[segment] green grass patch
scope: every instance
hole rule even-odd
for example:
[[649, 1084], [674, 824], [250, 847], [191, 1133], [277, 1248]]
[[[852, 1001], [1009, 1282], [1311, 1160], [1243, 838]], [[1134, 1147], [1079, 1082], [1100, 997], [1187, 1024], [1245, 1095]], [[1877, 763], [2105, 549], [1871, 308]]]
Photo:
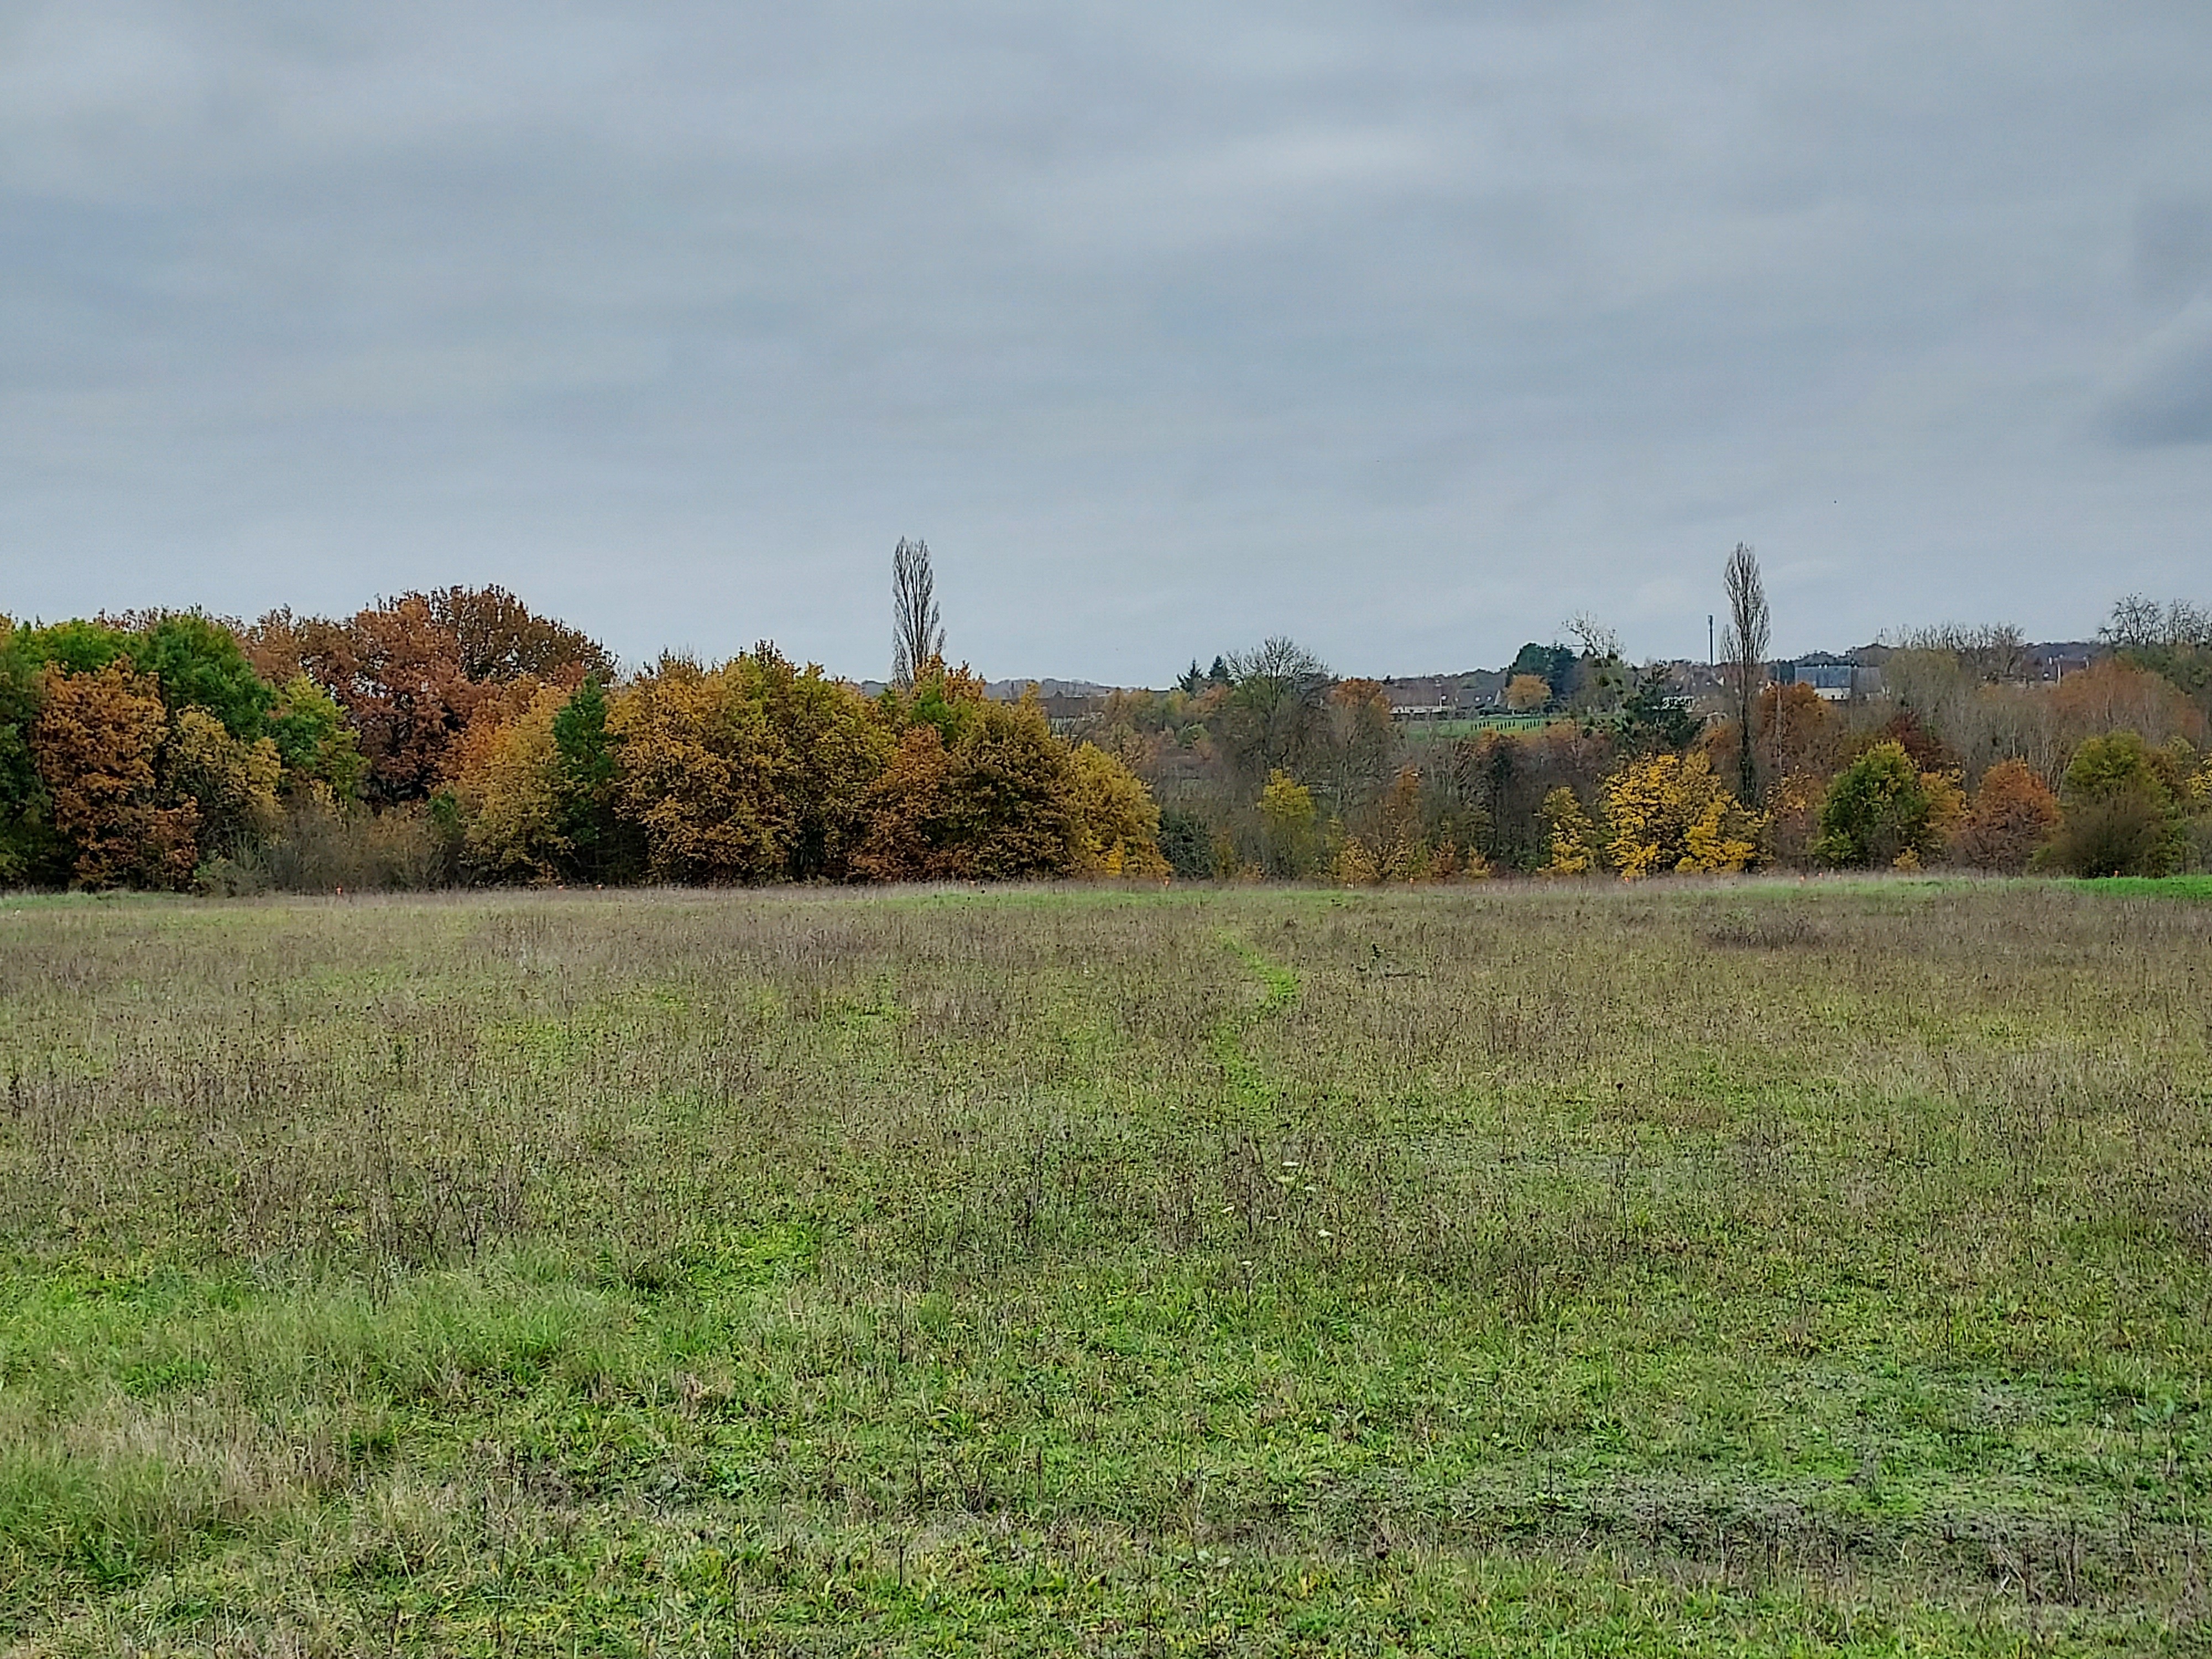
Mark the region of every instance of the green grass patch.
[[533, 895], [366, 904], [32, 904], [9, 911], [0, 957], [0, 1649], [40, 1653], [2190, 1653], [2209, 1636], [2201, 1520], [2212, 1493], [2212, 1030], [2202, 995], [2212, 908], [2087, 902], [2070, 884], [1865, 881], [1429, 890]]
[[2076, 890], [2112, 896], [2149, 897], [2201, 901], [2212, 900], [2212, 875], [2185, 875], [2159, 878], [2118, 877], [2070, 881], [2066, 884]]

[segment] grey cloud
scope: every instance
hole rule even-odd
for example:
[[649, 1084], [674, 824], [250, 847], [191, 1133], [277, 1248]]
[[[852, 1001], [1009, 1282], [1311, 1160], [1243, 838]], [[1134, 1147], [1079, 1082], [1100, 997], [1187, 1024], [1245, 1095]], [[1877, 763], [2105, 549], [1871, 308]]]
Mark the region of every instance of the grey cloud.
[[1918, 611], [1968, 615], [1997, 592], [2027, 626], [2078, 629], [2120, 588], [2185, 584], [2212, 489], [2186, 448], [2190, 353], [2174, 313], [2195, 290], [2212, 21], [2197, 8], [1978, 4], [1832, 8], [893, 5], [146, 3], [84, 0], [12, 8], [0, 38], [0, 610], [49, 613], [144, 601], [337, 606], [416, 581], [501, 579], [641, 655], [665, 642], [726, 652], [765, 634], [856, 674], [881, 667], [884, 561], [896, 534], [925, 533], [938, 550], [954, 647], [997, 671], [1158, 679], [1190, 655], [1285, 629], [1360, 669], [1487, 661], [1583, 608], [1608, 615], [1642, 651], [1698, 650], [1718, 559], [1741, 537], [1769, 554], [1784, 643], [1838, 643]]
[[2147, 302], [2154, 306], [2182, 303], [2203, 291], [2212, 290], [2212, 192], [2200, 197], [2171, 197], [2148, 203], [2138, 211], [2136, 230], [2135, 266], [2139, 289]]
[[2146, 447], [2212, 442], [2212, 293], [2198, 298], [2142, 346], [2106, 406], [2104, 416], [2115, 436], [2124, 444]]

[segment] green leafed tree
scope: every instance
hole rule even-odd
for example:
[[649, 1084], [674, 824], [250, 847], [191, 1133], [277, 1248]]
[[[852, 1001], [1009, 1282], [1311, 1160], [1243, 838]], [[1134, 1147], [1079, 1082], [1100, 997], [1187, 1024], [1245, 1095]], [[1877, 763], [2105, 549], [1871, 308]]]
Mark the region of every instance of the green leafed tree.
[[1900, 741], [1875, 743], [1833, 779], [1821, 809], [1816, 853], [1825, 862], [1836, 866], [1861, 867], [1927, 862], [1940, 854], [1960, 807], [1955, 788], [1939, 775], [1921, 771]]
[[301, 673], [277, 691], [265, 723], [283, 766], [282, 790], [289, 798], [312, 797], [328, 804], [349, 802], [358, 797], [369, 765], [360, 751], [356, 735], [336, 700], [313, 680]]
[[2038, 854], [2038, 865], [2085, 877], [2167, 874], [2179, 867], [2186, 848], [2184, 799], [2188, 785], [2175, 752], [2151, 747], [2134, 731], [2122, 731], [2086, 739], [2077, 749], [2062, 781], [2060, 825], [2056, 837]]
[[609, 702], [602, 678], [595, 675], [586, 679], [553, 717], [552, 735], [556, 756], [554, 788], [556, 826], [568, 847], [567, 863], [578, 880], [601, 882], [634, 880], [641, 871], [644, 852], [638, 835], [616, 811], [616, 789], [620, 770], [615, 741], [607, 726]]
[[101, 623], [72, 618], [61, 623], [22, 629], [18, 633], [17, 646], [33, 663], [51, 665], [70, 674], [92, 673], [122, 658], [132, 654], [135, 641], [131, 632]]
[[140, 671], [157, 674], [165, 705], [173, 714], [185, 708], [200, 708], [215, 717], [233, 738], [249, 744], [263, 736], [276, 695], [257, 674], [234, 632], [200, 612], [170, 612], [153, 619], [130, 647], [129, 653]]
[[7, 618], [0, 616], [0, 882], [9, 884], [56, 878], [55, 860], [60, 849], [50, 826], [50, 801], [40, 780], [32, 741], [40, 704], [41, 664], [24, 643], [24, 635]]

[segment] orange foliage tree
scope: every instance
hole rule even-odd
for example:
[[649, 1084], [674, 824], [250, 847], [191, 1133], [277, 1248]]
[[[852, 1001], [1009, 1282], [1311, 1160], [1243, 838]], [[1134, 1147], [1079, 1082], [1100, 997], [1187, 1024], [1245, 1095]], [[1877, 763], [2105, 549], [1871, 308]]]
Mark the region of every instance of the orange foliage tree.
[[2048, 842], [2060, 822], [2059, 803], [2054, 793], [2025, 763], [2013, 758], [1999, 763], [1986, 772], [1963, 818], [1951, 849], [1954, 857], [1976, 868], [2014, 874], [2026, 869], [2033, 855]]
[[[1054, 734], [1033, 695], [1012, 703], [991, 701], [967, 670], [927, 672], [909, 692], [885, 694], [878, 712], [897, 733], [897, 749], [870, 793], [871, 825], [856, 870], [874, 879], [1024, 879], [1083, 873], [1091, 857], [1083, 780], [1065, 742]], [[1156, 817], [1150, 827], [1119, 814], [1108, 799], [1098, 827], [1121, 844], [1125, 866], [1133, 847], [1141, 857], [1157, 857]], [[1108, 756], [1082, 763], [1095, 783], [1106, 781]]]
[[73, 851], [72, 879], [77, 886], [96, 888], [128, 884], [165, 890], [187, 884], [196, 865], [199, 809], [191, 800], [162, 805], [157, 771], [168, 726], [157, 682], [122, 658], [86, 673], [46, 669], [32, 743], [39, 773], [51, 801], [51, 823]]
[[800, 672], [765, 643], [714, 671], [672, 657], [623, 690], [614, 700], [606, 723], [620, 758], [615, 803], [619, 815], [642, 832], [649, 872], [659, 879], [730, 883], [787, 879], [845, 879], [852, 874], [870, 811], [869, 789], [883, 769], [888, 742], [863, 698], [812, 666]]

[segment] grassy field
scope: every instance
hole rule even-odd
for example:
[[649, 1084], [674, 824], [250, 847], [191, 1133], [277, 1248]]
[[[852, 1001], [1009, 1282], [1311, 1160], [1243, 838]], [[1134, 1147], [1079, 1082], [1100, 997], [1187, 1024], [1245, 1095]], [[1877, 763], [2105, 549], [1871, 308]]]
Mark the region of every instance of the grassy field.
[[67, 898], [0, 905], [0, 1653], [2191, 1653], [2207, 1642], [2212, 1328], [2212, 907], [2181, 890], [1899, 882], [1430, 890], [520, 896], [227, 904]]

